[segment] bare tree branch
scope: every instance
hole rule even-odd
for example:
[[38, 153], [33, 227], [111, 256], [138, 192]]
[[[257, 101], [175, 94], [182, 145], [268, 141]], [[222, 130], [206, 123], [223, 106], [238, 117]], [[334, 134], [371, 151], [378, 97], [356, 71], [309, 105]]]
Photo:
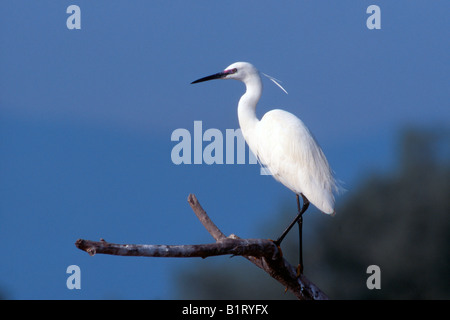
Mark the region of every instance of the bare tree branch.
[[251, 262], [268, 273], [272, 277], [278, 281], [294, 294], [298, 299], [305, 300], [321, 300], [329, 298], [323, 292], [303, 275], [297, 276], [297, 271], [289, 262], [282, 257], [281, 249], [275, 245], [273, 241], [266, 239], [241, 239], [235, 235], [225, 236], [220, 230], [211, 220], [194, 195], [190, 194], [188, 198], [188, 202], [199, 220], [216, 241], [215, 243], [192, 245], [155, 245], [117, 244], [106, 242], [105, 240], [95, 241], [78, 239], [75, 244], [80, 249], [92, 255], [97, 254], [105, 254], [125, 256], [168, 257], [200, 257], [205, 258], [210, 256], [227, 255], [243, 256]]
[[215, 224], [214, 224], [201, 206], [194, 194], [189, 194], [188, 198], [188, 202], [193, 210], [197, 217], [206, 229], [216, 241], [226, 238], [226, 237]]
[[277, 250], [274, 246], [272, 241], [263, 239], [241, 239], [223, 238], [215, 243], [194, 245], [162, 245], [130, 244], [118, 244], [106, 242], [105, 240], [95, 241], [78, 239], [75, 244], [78, 248], [87, 252], [91, 255], [98, 254], [105, 254], [125, 256], [162, 257], [176, 257], [180, 258], [195, 257], [205, 258], [210, 256], [225, 255], [229, 254], [243, 256], [250, 255], [259, 256], [263, 253], [266, 254], [272, 252], [273, 255]]

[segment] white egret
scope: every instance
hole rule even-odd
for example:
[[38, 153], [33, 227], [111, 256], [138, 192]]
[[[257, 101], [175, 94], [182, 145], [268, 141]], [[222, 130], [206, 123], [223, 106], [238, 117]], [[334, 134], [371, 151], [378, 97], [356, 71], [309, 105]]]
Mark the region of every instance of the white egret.
[[[300, 256], [299, 273], [303, 273], [302, 248], [302, 215], [311, 203], [324, 213], [335, 214], [334, 203], [335, 205], [334, 192], [338, 191], [338, 186], [325, 156], [321, 149], [304, 123], [294, 115], [284, 110], [277, 109], [267, 112], [259, 121], [256, 115], [255, 110], [262, 93], [262, 82], [259, 72], [252, 64], [245, 62], [236, 62], [227, 67], [224, 71], [196, 80], [192, 84], [215, 79], [233, 79], [242, 81], [246, 87], [246, 91], [239, 100], [238, 107], [238, 114], [239, 124], [243, 135], [252, 152], [256, 155], [257, 159], [270, 171], [273, 177], [295, 193], [297, 199], [298, 215], [275, 242], [279, 246], [286, 235], [296, 222], [299, 226]], [[300, 208], [299, 194], [303, 200], [302, 208]]]

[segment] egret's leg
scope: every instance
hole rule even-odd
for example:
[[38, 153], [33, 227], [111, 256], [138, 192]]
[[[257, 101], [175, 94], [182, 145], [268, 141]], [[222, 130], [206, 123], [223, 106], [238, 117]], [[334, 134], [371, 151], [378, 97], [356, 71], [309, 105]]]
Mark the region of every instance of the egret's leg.
[[303, 263], [302, 246], [302, 233], [303, 217], [303, 213], [306, 212], [306, 211], [309, 206], [309, 202], [307, 198], [302, 195], [303, 201], [303, 206], [301, 210], [300, 207], [299, 198], [297, 194], [297, 201], [298, 209], [301, 214], [297, 222], [299, 230], [299, 261], [298, 272], [299, 274], [303, 274], [304, 267]]
[[[274, 243], [278, 246], [280, 245], [284, 238], [295, 224], [295, 223], [299, 223], [301, 222], [297, 222], [301, 219], [302, 219], [302, 215], [308, 208], [309, 204], [309, 200], [302, 194], [301, 194], [303, 201], [303, 205], [301, 209], [300, 206], [299, 196], [297, 195], [296, 194], [298, 210], [298, 214], [294, 220], [291, 223], [285, 230], [282, 234]], [[302, 238], [300, 224], [299, 224], [300, 232], [300, 239]], [[300, 249], [301, 247], [301, 239], [300, 241]], [[301, 258], [301, 254], [300, 256], [300, 260]], [[301, 253], [301, 248], [300, 251]]]

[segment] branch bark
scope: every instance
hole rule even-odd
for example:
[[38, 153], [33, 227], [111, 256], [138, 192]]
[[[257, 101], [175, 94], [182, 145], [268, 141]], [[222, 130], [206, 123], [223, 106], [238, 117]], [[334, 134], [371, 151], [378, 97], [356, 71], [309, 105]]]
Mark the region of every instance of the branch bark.
[[99, 254], [105, 254], [125, 256], [166, 257], [175, 257], [179, 258], [196, 257], [206, 258], [210, 256], [227, 255], [242, 256], [266, 272], [293, 293], [299, 300], [323, 300], [329, 298], [318, 287], [311, 282], [303, 275], [297, 276], [296, 268], [289, 264], [289, 262], [283, 258], [281, 249], [274, 244], [273, 241], [266, 239], [241, 239], [235, 235], [225, 236], [215, 224], [211, 220], [194, 195], [190, 194], [188, 197], [188, 202], [199, 220], [216, 241], [215, 243], [192, 245], [159, 245], [117, 244], [106, 242], [105, 240], [95, 241], [79, 239], [75, 242], [76, 247], [92, 255]]

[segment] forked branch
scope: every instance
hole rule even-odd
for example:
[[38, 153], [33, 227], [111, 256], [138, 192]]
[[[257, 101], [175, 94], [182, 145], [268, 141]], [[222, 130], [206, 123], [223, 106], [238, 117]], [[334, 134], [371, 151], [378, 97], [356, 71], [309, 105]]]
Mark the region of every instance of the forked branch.
[[297, 276], [296, 268], [289, 264], [282, 256], [281, 250], [271, 240], [265, 239], [241, 239], [235, 235], [225, 236], [220, 230], [211, 220], [194, 195], [190, 194], [188, 198], [188, 202], [199, 220], [216, 241], [215, 243], [192, 245], [155, 245], [117, 244], [106, 242], [105, 240], [95, 241], [78, 239], [75, 244], [80, 249], [92, 255], [97, 254], [105, 254], [125, 256], [166, 257], [177, 257], [181, 258], [194, 257], [200, 257], [205, 258], [210, 256], [225, 255], [243, 256], [251, 262], [268, 273], [272, 277], [278, 281], [295, 295], [298, 299], [305, 300], [321, 300], [329, 298], [323, 292], [303, 275]]

